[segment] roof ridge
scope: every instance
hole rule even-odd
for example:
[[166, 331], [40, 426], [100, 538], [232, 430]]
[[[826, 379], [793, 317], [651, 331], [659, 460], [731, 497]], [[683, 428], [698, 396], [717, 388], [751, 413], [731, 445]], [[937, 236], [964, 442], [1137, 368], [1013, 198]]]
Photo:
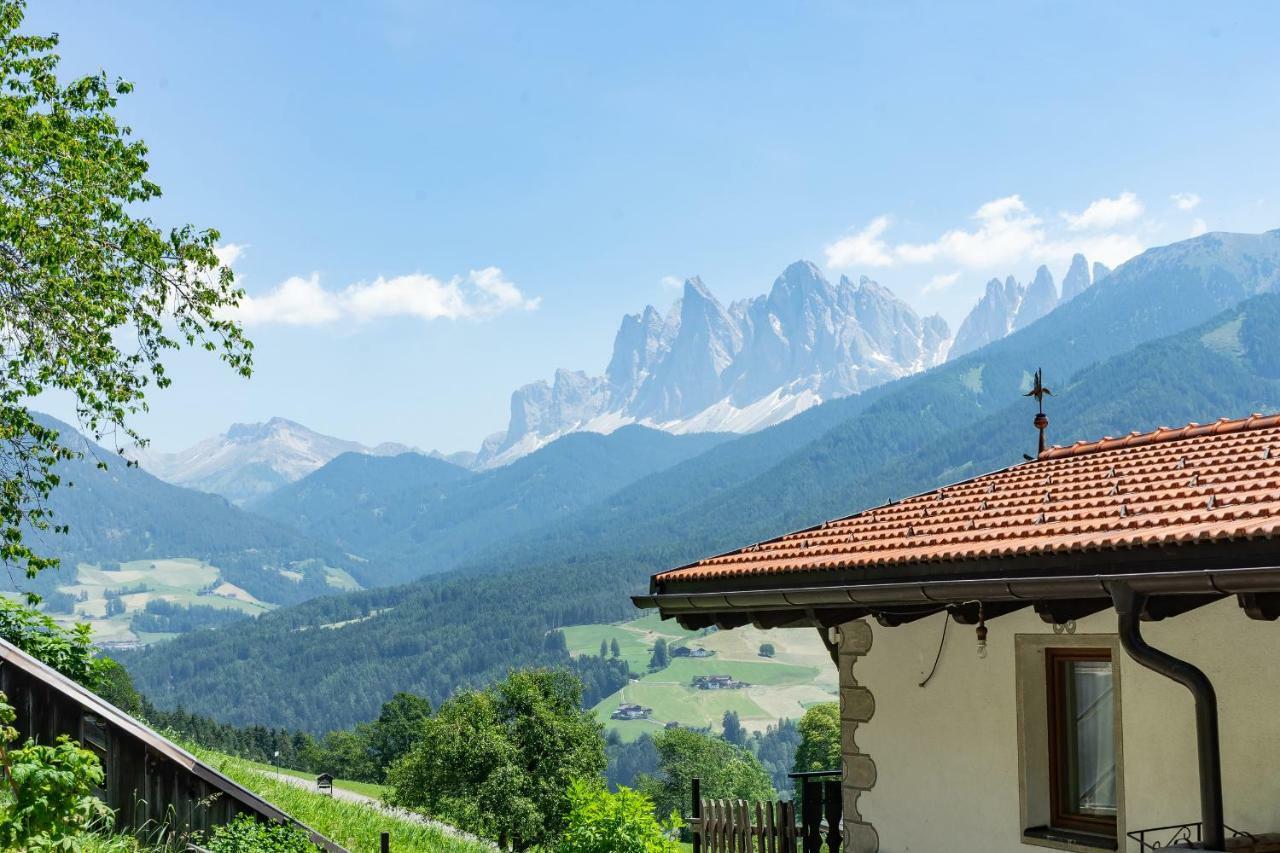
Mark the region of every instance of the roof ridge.
[[1117, 449], [1176, 441], [1210, 435], [1220, 435], [1275, 427], [1280, 426], [1280, 414], [1268, 415], [1254, 413], [1246, 417], [1232, 419], [1223, 417], [1210, 424], [1201, 424], [1194, 422], [1178, 428], [1161, 427], [1146, 433], [1133, 432], [1126, 436], [1118, 438], [1108, 436], [1091, 442], [1083, 440], [1067, 446], [1054, 445], [1038, 454], [1037, 461], [1065, 458]]

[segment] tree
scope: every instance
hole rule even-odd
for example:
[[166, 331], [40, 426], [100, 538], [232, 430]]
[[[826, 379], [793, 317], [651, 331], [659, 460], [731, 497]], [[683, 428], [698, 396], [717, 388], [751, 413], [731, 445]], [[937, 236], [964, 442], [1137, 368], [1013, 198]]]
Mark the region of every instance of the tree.
[[759, 648], [759, 656], [769, 658], [774, 657], [776, 653], [775, 646], [771, 643], [762, 643]]
[[660, 822], [655, 815], [653, 803], [644, 795], [624, 787], [612, 794], [596, 781], [578, 780], [571, 785], [568, 792], [570, 808], [567, 830], [554, 849], [559, 853], [679, 853], [680, 847], [671, 837], [680, 825], [679, 815], [673, 813], [668, 820]]
[[369, 751], [380, 780], [384, 778], [388, 769], [397, 761], [409, 752], [422, 737], [425, 725], [432, 713], [431, 703], [427, 699], [410, 693], [401, 692], [395, 694], [382, 708], [378, 718], [369, 726]]
[[794, 772], [806, 772], [839, 769], [841, 765], [841, 740], [839, 707], [837, 703], [821, 703], [810, 707], [798, 723], [801, 736], [801, 741], [796, 753]]
[[774, 792], [767, 773], [754, 755], [723, 740], [686, 729], [670, 729], [659, 734], [653, 739], [659, 754], [660, 776], [642, 779], [639, 788], [654, 801], [657, 813], [666, 814], [676, 811], [687, 815], [690, 803], [692, 778], [700, 778], [702, 796], [709, 798], [741, 799], [748, 801], [766, 801], [773, 798]]
[[215, 251], [219, 233], [183, 225], [164, 234], [144, 216], [145, 204], [160, 195], [160, 188], [148, 178], [147, 148], [115, 116], [118, 98], [130, 92], [131, 84], [100, 73], [62, 84], [57, 78], [57, 38], [19, 34], [25, 6], [22, 0], [0, 0], [0, 316], [4, 317], [5, 338], [0, 375], [0, 561], [31, 576], [58, 562], [26, 545], [26, 532], [66, 529], [53, 523], [45, 500], [60, 481], [55, 465], [84, 452], [30, 412], [29, 402], [46, 391], [64, 392], [74, 400], [81, 426], [98, 441], [146, 443], [129, 421], [147, 406], [147, 391], [170, 384], [162, 359], [168, 351], [191, 345], [218, 353], [235, 372], [249, 376], [251, 344], [228, 314], [243, 296]]
[[620, 646], [616, 637], [611, 640], [610, 649], [611, 657], [616, 658], [620, 658]]
[[104, 671], [109, 665], [105, 659], [96, 658], [89, 625], [79, 624], [71, 628], [64, 628], [47, 615], [0, 595], [0, 637], [76, 682], [91, 690], [97, 690], [103, 685]]
[[655, 643], [649, 666], [650, 670], [656, 671], [666, 668], [670, 663], [670, 659], [667, 641], [660, 637]]
[[600, 657], [605, 658], [609, 656], [609, 640], [600, 640]]
[[391, 804], [417, 809], [517, 850], [554, 842], [565, 829], [570, 806], [566, 794], [574, 780], [596, 779], [606, 767], [601, 726], [590, 712], [580, 709], [581, 685], [569, 672], [542, 669], [512, 671], [504, 681], [482, 691], [464, 690], [449, 698], [424, 725], [422, 739], [388, 774]]
[[745, 731], [741, 724], [739, 716], [736, 711], [729, 710], [724, 713], [722, 721], [722, 735], [725, 740], [737, 746], [743, 746], [746, 739]]

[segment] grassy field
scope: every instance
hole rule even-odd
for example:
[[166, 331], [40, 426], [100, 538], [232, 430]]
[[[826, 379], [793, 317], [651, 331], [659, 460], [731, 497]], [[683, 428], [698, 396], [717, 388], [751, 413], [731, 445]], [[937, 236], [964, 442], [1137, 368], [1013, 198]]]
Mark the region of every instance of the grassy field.
[[[384, 791], [384, 786], [373, 783], [362, 782], [350, 780], [334, 779], [335, 787], [347, 790], [374, 798], [381, 798]], [[308, 781], [313, 783], [317, 774], [286, 768], [277, 768], [272, 765], [255, 762], [244, 759], [237, 759], [247, 766], [265, 773], [272, 774], [279, 773]]]
[[272, 778], [250, 762], [202, 749], [192, 749], [202, 760], [313, 829], [354, 853], [377, 853], [381, 831], [388, 831], [391, 837], [391, 848], [399, 853], [478, 853], [491, 849], [481, 845], [449, 837], [434, 828], [391, 816], [371, 807], [312, 792]]
[[705, 632], [686, 632], [673, 621], [662, 622], [658, 616], [650, 616], [645, 618], [623, 623], [573, 626], [564, 629], [567, 647], [572, 655], [598, 655], [602, 641], [608, 643], [616, 639], [619, 645], [620, 656], [628, 662], [633, 672], [644, 672], [647, 668], [654, 645], [659, 638], [665, 639], [668, 643], [683, 644], [694, 640]]
[[[221, 580], [219, 569], [197, 559], [175, 558], [131, 561], [109, 568], [83, 563], [77, 565], [74, 582], [60, 586], [59, 590], [80, 598], [71, 615], [54, 615], [58, 621], [66, 623], [85, 621], [93, 627], [95, 641], [105, 644], [149, 643], [174, 636], [170, 634], [136, 633], [131, 629], [131, 618], [153, 600], [163, 600], [185, 606], [197, 604], [256, 615], [273, 608], [238, 587]], [[107, 615], [107, 592], [119, 593], [125, 611], [112, 616]]]
[[[658, 731], [668, 722], [719, 730], [725, 711], [736, 711], [747, 729], [761, 730], [783, 718], [799, 718], [808, 706], [837, 698], [837, 674], [826, 649], [813, 629], [762, 631], [748, 627], [730, 631], [688, 632], [651, 614], [627, 623], [576, 626], [564, 629], [571, 654], [599, 655], [600, 641], [618, 639], [620, 650], [640, 678], [595, 705], [594, 711], [605, 726], [627, 740]], [[670, 666], [654, 674], [647, 671], [653, 645], [660, 636], [676, 646], [703, 647], [714, 654], [707, 658], [674, 658]], [[698, 690], [690, 685], [696, 675], [728, 675], [751, 686], [739, 690]], [[621, 703], [633, 703], [654, 709], [650, 720], [617, 721], [609, 717]], [[760, 657], [760, 646], [767, 642], [776, 648], [773, 658]]]

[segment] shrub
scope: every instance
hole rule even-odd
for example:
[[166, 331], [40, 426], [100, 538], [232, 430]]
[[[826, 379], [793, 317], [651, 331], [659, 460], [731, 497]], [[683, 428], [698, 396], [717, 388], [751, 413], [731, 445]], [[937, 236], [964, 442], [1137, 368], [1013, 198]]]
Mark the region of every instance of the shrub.
[[16, 712], [0, 692], [0, 771], [4, 776], [0, 791], [0, 847], [6, 850], [30, 850], [75, 849], [73, 838], [97, 821], [112, 814], [107, 806], [93, 796], [93, 789], [103, 783], [104, 775], [97, 757], [63, 736], [52, 746], [40, 745], [29, 739], [21, 748], [9, 750], [6, 746], [17, 740], [18, 733], [12, 726]]
[[241, 814], [229, 823], [216, 828], [206, 846], [210, 853], [314, 853], [318, 848], [303, 831], [291, 825], [261, 823], [248, 814]]
[[23, 651], [91, 690], [97, 690], [101, 686], [102, 670], [105, 665], [101, 659], [96, 658], [89, 625], [81, 624], [69, 629], [61, 626], [48, 616], [31, 607], [0, 596], [0, 636]]
[[567, 830], [556, 848], [557, 853], [677, 853], [681, 848], [671, 837], [680, 827], [679, 815], [673, 813], [667, 821], [661, 822], [655, 817], [653, 802], [647, 797], [623, 786], [614, 794], [594, 782], [579, 780], [571, 784], [567, 794], [570, 808]]

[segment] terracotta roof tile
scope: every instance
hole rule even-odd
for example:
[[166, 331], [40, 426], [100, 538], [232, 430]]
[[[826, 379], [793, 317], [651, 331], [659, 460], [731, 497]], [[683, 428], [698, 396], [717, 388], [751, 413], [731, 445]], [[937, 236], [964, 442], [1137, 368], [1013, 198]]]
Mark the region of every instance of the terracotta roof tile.
[[1213, 540], [1270, 537], [1280, 534], [1280, 415], [1251, 417], [1200, 424], [1050, 448], [1033, 461], [914, 496], [659, 574], [655, 579], [664, 584], [770, 573], [808, 572], [912, 563], [935, 563], [998, 556], [1112, 549]]

